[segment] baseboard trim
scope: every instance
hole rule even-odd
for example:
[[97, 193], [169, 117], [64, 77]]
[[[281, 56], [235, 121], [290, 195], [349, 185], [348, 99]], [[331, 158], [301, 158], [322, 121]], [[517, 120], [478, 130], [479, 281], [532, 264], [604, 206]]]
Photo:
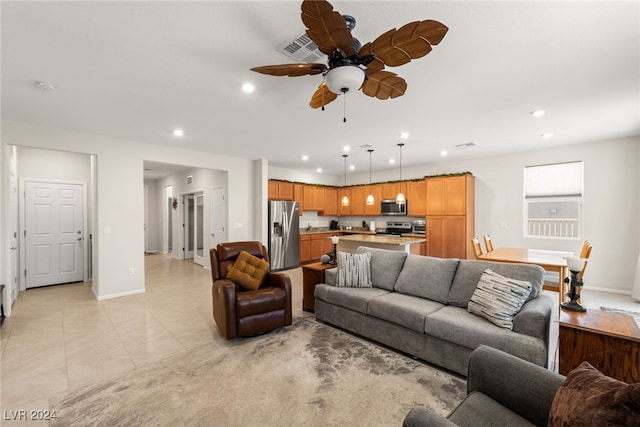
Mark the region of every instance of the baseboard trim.
[[584, 286], [583, 289], [584, 290], [590, 291], [601, 292], [631, 296], [631, 291], [620, 290], [618, 289], [607, 288], [588, 286]]
[[95, 291], [92, 287], [92, 290], [96, 299], [100, 301], [110, 299], [126, 296], [134, 295], [144, 293], [146, 289], [141, 289], [137, 290], [111, 294], [99, 296], [100, 295], [96, 295]]

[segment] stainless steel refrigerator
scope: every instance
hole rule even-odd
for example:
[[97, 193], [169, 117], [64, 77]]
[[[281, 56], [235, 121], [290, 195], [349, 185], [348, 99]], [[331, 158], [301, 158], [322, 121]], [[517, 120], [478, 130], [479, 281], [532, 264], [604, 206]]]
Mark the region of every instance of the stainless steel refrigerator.
[[269, 230], [268, 235], [269, 241], [268, 248], [270, 259], [270, 266], [272, 271], [294, 268], [299, 267], [299, 207], [297, 202], [287, 201], [279, 201], [271, 200], [269, 203], [268, 216], [269, 214]]

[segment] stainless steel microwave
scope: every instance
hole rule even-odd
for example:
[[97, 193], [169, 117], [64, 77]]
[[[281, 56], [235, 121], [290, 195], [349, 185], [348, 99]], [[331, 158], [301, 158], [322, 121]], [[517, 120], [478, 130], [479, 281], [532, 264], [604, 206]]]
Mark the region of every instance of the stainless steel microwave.
[[395, 199], [388, 199], [386, 200], [381, 200], [381, 215], [386, 216], [407, 216], [407, 209], [408, 201], [402, 204], [397, 204]]

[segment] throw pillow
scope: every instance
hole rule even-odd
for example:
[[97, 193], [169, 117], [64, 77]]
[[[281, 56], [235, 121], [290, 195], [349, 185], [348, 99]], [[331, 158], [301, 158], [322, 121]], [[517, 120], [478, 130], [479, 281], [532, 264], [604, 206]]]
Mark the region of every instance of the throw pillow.
[[357, 254], [342, 252], [337, 252], [337, 277], [336, 286], [345, 287], [372, 287], [370, 267], [371, 254], [368, 252]]
[[513, 329], [513, 318], [521, 309], [530, 294], [532, 287], [531, 283], [527, 281], [518, 280], [507, 278], [496, 273], [487, 268], [482, 275], [468, 305], [468, 311], [474, 314], [484, 317], [491, 322], [500, 327], [511, 330]]
[[593, 367], [587, 362], [584, 362], [568, 374], [565, 381], [558, 390], [554, 398], [550, 409], [548, 426], [603, 426], [607, 425], [626, 426], [638, 426], [640, 413], [640, 383], [628, 384], [606, 376]]
[[252, 290], [258, 289], [262, 282], [269, 268], [269, 263], [265, 260], [254, 256], [245, 251], [241, 251], [233, 266], [227, 274], [226, 278], [234, 282], [247, 289]]

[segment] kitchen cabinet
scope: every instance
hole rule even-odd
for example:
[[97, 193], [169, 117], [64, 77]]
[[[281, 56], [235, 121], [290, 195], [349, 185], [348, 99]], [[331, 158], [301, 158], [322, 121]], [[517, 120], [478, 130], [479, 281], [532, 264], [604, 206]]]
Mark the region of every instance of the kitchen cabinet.
[[380, 185], [365, 186], [367, 192], [366, 196], [372, 194], [374, 198], [374, 205], [365, 205], [365, 216], [381, 216], [381, 207], [380, 203], [381, 199], [382, 189]]
[[315, 233], [310, 235], [310, 261], [318, 261], [323, 254], [326, 254], [332, 251], [333, 247], [330, 237], [338, 233]]
[[353, 216], [365, 216], [365, 211], [367, 192], [367, 186], [355, 186], [351, 188], [351, 194], [350, 198], [351, 214]]
[[381, 199], [396, 199], [397, 193], [401, 192], [406, 195], [406, 182], [402, 181], [397, 181], [399, 182], [394, 182], [381, 184], [381, 192], [382, 190]]
[[325, 188], [321, 186], [315, 185], [305, 185], [303, 193], [303, 209], [306, 211], [322, 211], [324, 207]]
[[[351, 215], [351, 188], [349, 187], [338, 188], [338, 201], [337, 199], [339, 216], [347, 216]], [[342, 206], [342, 200], [345, 195], [348, 197], [350, 203], [346, 206]]]
[[274, 180], [268, 180], [268, 200], [286, 200], [290, 201], [294, 200], [294, 193], [293, 189], [294, 183], [290, 182]]
[[462, 176], [426, 178], [426, 191], [427, 199], [426, 208], [427, 252], [429, 256], [466, 259], [474, 257], [471, 242], [474, 236], [474, 192], [475, 178], [471, 175], [462, 175]]
[[324, 197], [323, 210], [321, 215], [326, 216], [338, 216], [338, 189], [334, 187], [325, 187], [324, 192]]
[[302, 264], [307, 263], [311, 261], [310, 246], [310, 235], [306, 234], [300, 236], [300, 243], [299, 247], [300, 255], [300, 263]]
[[304, 186], [303, 184], [299, 184], [295, 183], [297, 184], [293, 184], [293, 200], [297, 202], [298, 202], [299, 208], [299, 216], [303, 216], [302, 215], [304, 211], [303, 206], [303, 190]]
[[410, 181], [406, 183], [407, 189], [405, 195], [408, 205], [408, 216], [426, 216], [427, 196], [426, 182], [424, 179], [419, 181]]

